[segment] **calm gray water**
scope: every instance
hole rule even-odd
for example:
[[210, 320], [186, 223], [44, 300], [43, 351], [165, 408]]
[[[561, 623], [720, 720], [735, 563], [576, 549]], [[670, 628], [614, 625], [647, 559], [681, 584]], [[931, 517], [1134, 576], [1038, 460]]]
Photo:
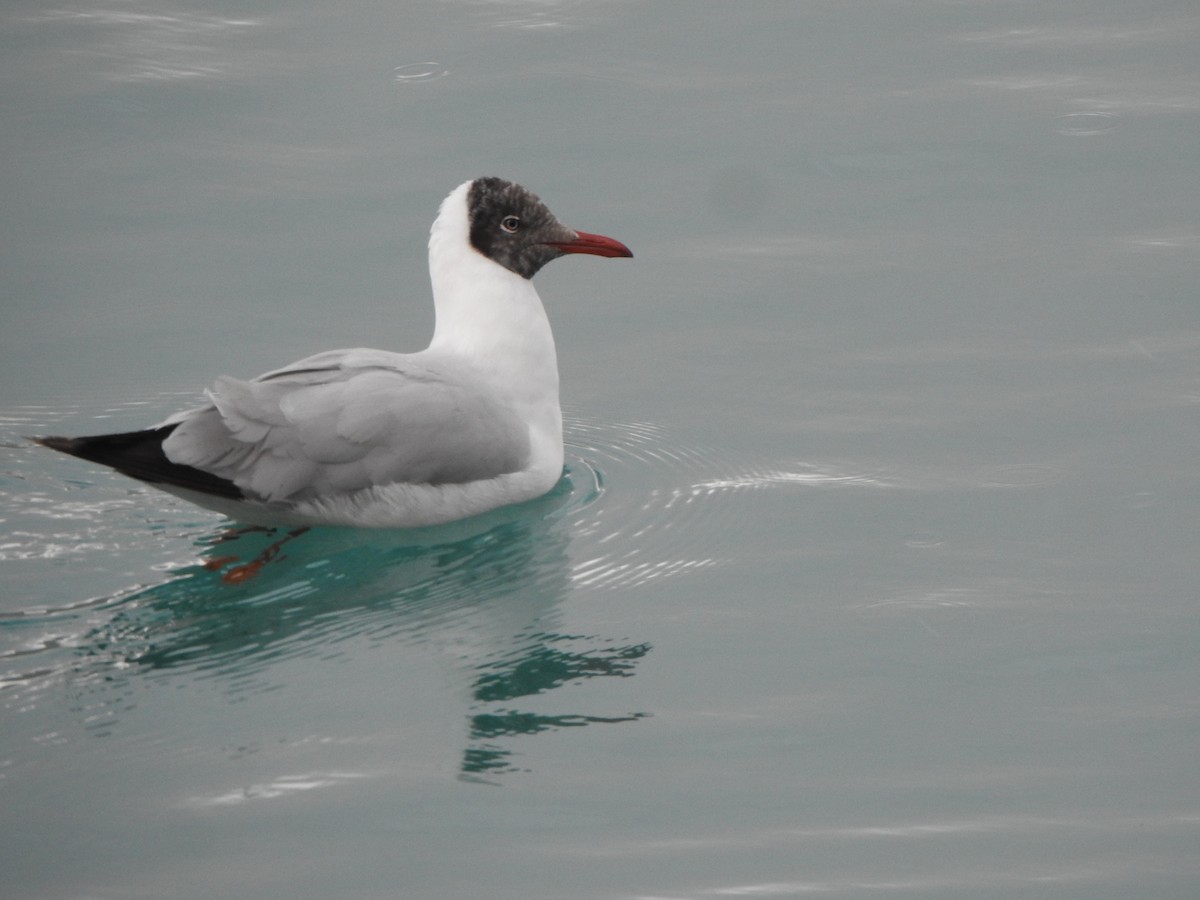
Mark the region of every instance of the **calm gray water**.
[[[1196, 898], [1200, 881], [1200, 530], [1200, 10], [1192, 2], [682, 2], [130, 0], [11, 0], [0, 15], [0, 415], [0, 556], [0, 894], [12, 900], [443, 898], [671, 900], [736, 897]], [[432, 327], [423, 242], [439, 201], [457, 183], [487, 173], [535, 189], [566, 222], [628, 242], [634, 261], [561, 260], [537, 277], [559, 339], [571, 471], [550, 497], [459, 527], [417, 534], [315, 530], [245, 581], [236, 574], [271, 542], [264, 534], [226, 538], [223, 520], [109, 473], [31, 446], [22, 436], [140, 428], [193, 401], [215, 374], [249, 375], [340, 345], [420, 349]]]

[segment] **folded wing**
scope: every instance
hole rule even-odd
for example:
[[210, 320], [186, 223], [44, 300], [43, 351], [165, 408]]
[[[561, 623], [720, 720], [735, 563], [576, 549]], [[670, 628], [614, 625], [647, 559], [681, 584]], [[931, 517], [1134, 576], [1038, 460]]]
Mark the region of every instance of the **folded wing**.
[[312, 357], [249, 382], [221, 376], [208, 393], [210, 404], [167, 421], [178, 424], [162, 446], [166, 457], [174, 463], [194, 467], [236, 484], [248, 496], [268, 502], [295, 501], [391, 483], [447, 484], [489, 479], [524, 468], [531, 452], [528, 430], [508, 404], [480, 379], [458, 372], [451, 378], [434, 365], [372, 351], [336, 351]]

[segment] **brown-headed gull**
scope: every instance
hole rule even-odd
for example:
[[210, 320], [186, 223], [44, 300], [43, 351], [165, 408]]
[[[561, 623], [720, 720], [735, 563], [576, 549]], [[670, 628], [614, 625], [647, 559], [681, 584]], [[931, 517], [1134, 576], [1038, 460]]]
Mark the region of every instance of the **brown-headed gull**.
[[562, 422], [555, 346], [547, 317], [531, 279], [547, 262], [568, 253], [631, 258], [630, 250], [615, 239], [567, 229], [534, 194], [517, 184], [491, 177], [466, 182], [448, 194], [430, 231], [429, 262], [436, 316], [434, 334], [427, 349], [409, 354], [362, 348], [326, 351], [247, 381], [221, 375], [206, 393], [208, 402], [143, 431], [73, 438], [42, 437], [40, 444], [105, 466], [240, 521], [254, 524], [420, 527], [448, 522], [540, 496], [555, 486], [563, 471]]

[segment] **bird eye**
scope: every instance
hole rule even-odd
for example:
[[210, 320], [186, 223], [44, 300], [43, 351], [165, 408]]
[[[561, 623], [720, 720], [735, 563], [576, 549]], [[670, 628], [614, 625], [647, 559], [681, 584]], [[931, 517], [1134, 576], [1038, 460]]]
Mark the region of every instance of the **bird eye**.
[[516, 232], [519, 228], [521, 223], [519, 217], [514, 215], [510, 215], [503, 218], [500, 223], [501, 229], [507, 233], [512, 234]]

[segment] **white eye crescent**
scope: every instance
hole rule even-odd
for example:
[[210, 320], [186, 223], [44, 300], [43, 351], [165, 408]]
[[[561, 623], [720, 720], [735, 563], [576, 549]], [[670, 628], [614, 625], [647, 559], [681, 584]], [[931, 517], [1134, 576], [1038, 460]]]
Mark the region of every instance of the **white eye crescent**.
[[519, 217], [512, 215], [507, 215], [500, 222], [501, 229], [507, 233], [511, 234], [516, 233], [519, 228], [521, 223]]

